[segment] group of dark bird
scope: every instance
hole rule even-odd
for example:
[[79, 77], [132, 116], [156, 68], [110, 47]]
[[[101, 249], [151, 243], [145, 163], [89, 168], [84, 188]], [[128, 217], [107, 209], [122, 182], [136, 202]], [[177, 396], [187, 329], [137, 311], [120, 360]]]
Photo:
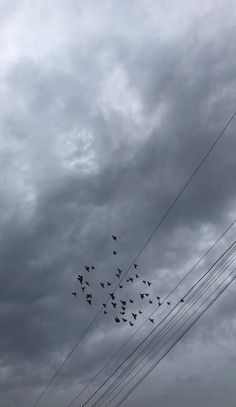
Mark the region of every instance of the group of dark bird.
[[[132, 327], [139, 316], [143, 313], [140, 309], [135, 312], [131, 312], [130, 317], [128, 315], [128, 306], [134, 303], [134, 300], [130, 298], [125, 300], [119, 298], [119, 295], [115, 295], [113, 291], [109, 295], [109, 300], [102, 304], [103, 312], [106, 316], [109, 312], [109, 308], [113, 308], [117, 311], [117, 315], [115, 316], [114, 321], [118, 324], [122, 322], [127, 323]], [[151, 287], [152, 283], [148, 280], [142, 280], [137, 272], [138, 264], [134, 263], [134, 274], [130, 277], [125, 280], [122, 277], [122, 269], [118, 267], [115, 275], [117, 279], [117, 284], [115, 288], [122, 289], [125, 284], [132, 283], [139, 280], [144, 287], [145, 285], [147, 289], [143, 292], [139, 293], [141, 300], [147, 300], [149, 304], [153, 304], [155, 300], [160, 307], [162, 304], [160, 296], [150, 297], [150, 292], [146, 291]], [[93, 297], [92, 294], [88, 292], [90, 284], [86, 277], [83, 275], [78, 275], [77, 280], [79, 281], [81, 290], [87, 303], [92, 306]], [[109, 281], [100, 281], [99, 285], [104, 289], [111, 286], [113, 284]], [[91, 271], [95, 270], [95, 266], [88, 266], [84, 266], [86, 274], [91, 272]], [[113, 253], [114, 257], [118, 254], [118, 250], [114, 248]], [[112, 235], [113, 241], [117, 242], [117, 235]], [[72, 292], [73, 297], [77, 297], [77, 292]], [[154, 318], [149, 318], [149, 321], [154, 324]], [[171, 305], [171, 301], [166, 301], [167, 305]], [[185, 300], [181, 299], [181, 303]], [[119, 279], [121, 280], [119, 283]]]

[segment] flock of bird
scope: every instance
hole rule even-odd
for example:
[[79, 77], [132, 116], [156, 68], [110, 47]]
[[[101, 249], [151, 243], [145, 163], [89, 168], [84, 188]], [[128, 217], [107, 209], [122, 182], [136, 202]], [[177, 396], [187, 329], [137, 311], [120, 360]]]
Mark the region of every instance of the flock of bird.
[[[143, 312], [139, 309], [129, 315], [128, 313], [129, 309], [128, 307], [134, 303], [134, 299], [131, 298], [127, 299], [120, 299], [119, 293], [115, 295], [114, 291], [108, 294], [109, 301], [102, 303], [103, 311], [104, 315], [107, 315], [111, 309], [116, 310], [116, 315], [114, 320], [117, 324], [122, 323], [129, 323], [130, 326], [133, 327], [136, 320]], [[160, 296], [150, 297], [150, 293], [148, 290], [152, 285], [151, 281], [147, 280], [142, 280], [139, 275], [137, 271], [139, 265], [134, 263], [134, 274], [123, 282], [122, 275], [122, 270], [118, 267], [115, 275], [117, 279], [118, 284], [116, 288], [122, 289], [125, 284], [132, 283], [136, 281], [140, 281], [143, 286], [145, 286], [146, 290], [139, 293], [139, 298], [143, 301], [147, 300], [149, 304], [153, 304], [155, 300], [160, 307], [162, 304]], [[87, 291], [90, 284], [85, 276], [79, 274], [76, 279], [79, 281], [81, 290], [86, 302], [91, 306], [93, 301], [93, 295]], [[109, 281], [100, 281], [99, 284], [102, 289], [105, 289], [113, 284]], [[86, 272], [86, 275], [96, 269], [94, 265], [90, 266], [85, 265], [84, 268]], [[112, 235], [113, 242], [117, 242], [117, 235]], [[119, 253], [115, 248], [113, 252], [114, 257]], [[154, 318], [149, 318], [149, 321], [154, 324]], [[77, 291], [71, 293], [75, 297], [77, 297]], [[167, 305], [170, 306], [172, 302], [166, 301]], [[185, 300], [181, 299], [182, 303]], [[122, 279], [121, 283], [118, 281]]]

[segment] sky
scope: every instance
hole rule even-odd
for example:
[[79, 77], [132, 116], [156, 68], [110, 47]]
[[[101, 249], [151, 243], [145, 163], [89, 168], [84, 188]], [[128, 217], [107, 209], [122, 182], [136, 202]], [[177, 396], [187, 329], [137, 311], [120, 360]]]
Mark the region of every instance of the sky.
[[[4, 407], [31, 407], [77, 340], [87, 327], [105, 299], [103, 290], [99, 288], [99, 281], [114, 279], [116, 267], [127, 268], [170, 204], [236, 109], [235, 101], [236, 5], [234, 0], [194, 1], [147, 0], [141, 1], [88, 0], [84, 2], [77, 0], [0, 0], [0, 261], [0, 400]], [[235, 136], [236, 124], [234, 120], [138, 260], [140, 275], [152, 281], [153, 293], [167, 294], [236, 217], [235, 202], [236, 143]], [[235, 386], [236, 284], [233, 284], [209, 311], [125, 402], [126, 407], [156, 406], [235, 407]], [[112, 314], [99, 318], [51, 386], [38, 406], [65, 407], [131, 333], [130, 326], [115, 326]], [[70, 293], [80, 288], [76, 277], [87, 263], [97, 267], [89, 279], [97, 299], [90, 308], [80, 297], [76, 299]], [[224, 238], [183, 287], [183, 293], [235, 238], [235, 227]], [[110, 236], [117, 233], [117, 256], [113, 256], [114, 243]], [[130, 285], [125, 294], [135, 296], [135, 286]], [[135, 337], [133, 345], [139, 343], [139, 337]], [[180, 292], [172, 300], [179, 299]]]

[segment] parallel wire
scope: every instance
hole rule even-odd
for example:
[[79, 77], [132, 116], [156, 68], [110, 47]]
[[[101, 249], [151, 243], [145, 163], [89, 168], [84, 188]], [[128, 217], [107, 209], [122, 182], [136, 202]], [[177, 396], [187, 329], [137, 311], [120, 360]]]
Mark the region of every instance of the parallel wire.
[[[153, 342], [156, 341], [159, 336], [162, 335], [164, 329], [177, 318], [179, 318], [182, 312], [182, 311], [187, 312], [188, 311], [187, 306], [189, 306], [189, 300], [190, 302], [194, 298], [204, 285], [212, 284], [220, 277], [216, 275], [214, 278], [214, 275], [221, 266], [222, 266], [223, 262], [230, 261], [226, 265], [223, 271], [225, 271], [231, 264], [234, 260], [236, 255], [234, 254], [233, 258], [229, 260], [229, 256], [236, 251], [236, 246], [231, 252], [231, 254], [227, 254], [228, 258], [224, 259], [224, 260], [221, 264], [217, 264], [217, 266], [207, 277], [207, 279], [198, 286], [196, 291], [187, 299], [188, 302], [184, 303], [181, 309], [177, 310], [175, 314], [171, 316], [170, 320], [168, 320], [162, 328], [161, 326], [161, 331], [157, 333], [155, 337], [150, 339], [150, 342], [140, 351], [138, 355], [136, 355], [134, 360], [127, 366], [124, 369], [120, 374], [108, 388], [100, 398], [92, 406], [99, 406], [99, 401], [103, 398], [105, 393], [107, 393], [106, 398], [109, 397], [109, 392], [114, 391], [118, 386], [116, 383], [120, 378], [122, 383], [125, 379], [125, 374], [129, 374], [129, 370], [134, 367], [133, 366], [138, 359], [138, 365], [143, 360], [139, 361], [140, 356], [147, 351], [150, 346], [152, 346]], [[172, 314], [175, 309], [177, 308], [181, 301], [179, 301], [169, 314]], [[213, 277], [213, 283], [208, 281]], [[114, 373], [109, 376], [109, 380], [114, 374]], [[128, 360], [126, 359], [122, 365]], [[157, 328], [156, 326], [152, 332]], [[83, 406], [84, 406], [88, 403], [86, 402]], [[200, 280], [196, 283], [199, 284]], [[219, 273], [222, 274], [222, 271]], [[186, 310], [184, 311], [184, 307]], [[115, 385], [115, 389], [114, 388]]]
[[[169, 316], [177, 307], [179, 303], [172, 309], [169, 312], [150, 332], [135, 348], [123, 361], [115, 370], [100, 386], [89, 398], [83, 406], [86, 406], [87, 404], [101, 389], [110, 379], [132, 356], [152, 334]], [[186, 294], [184, 298], [193, 290], [200, 281], [202, 281], [205, 276], [214, 268], [217, 263], [219, 264], [223, 259], [225, 255], [228, 256], [235, 250], [234, 246], [236, 242], [235, 240], [222, 255], [217, 259], [206, 273], [192, 286]]]
[[[166, 333], [162, 336], [164, 332], [159, 332], [141, 352], [137, 355], [135, 359], [125, 371], [121, 373], [120, 377], [117, 379], [121, 379], [105, 398], [102, 402], [102, 404], [95, 403], [93, 406], [100, 407], [121, 385], [132, 373], [147, 357], [156, 347], [168, 334], [173, 328], [190, 310], [199, 300], [211, 287], [217, 280], [221, 276], [222, 270], [220, 275], [214, 277], [212, 282], [208, 281], [208, 283], [202, 292], [198, 288], [199, 292], [195, 299], [191, 298], [193, 300], [192, 304], [188, 302], [191, 300], [189, 299], [185, 306], [185, 310], [183, 305], [179, 311], [172, 317], [172, 321], [168, 321], [166, 325], [168, 329]], [[150, 362], [150, 358], [128, 381], [112, 398], [109, 403], [114, 400], [133, 379], [140, 371], [144, 369], [146, 365]], [[236, 256], [234, 256], [230, 263], [224, 268], [223, 272], [228, 269], [235, 260]], [[165, 343], [158, 349], [158, 353], [165, 344]], [[224, 281], [230, 277], [228, 275], [224, 280]], [[104, 406], [107, 407], [108, 403]], [[143, 357], [139, 359], [141, 355]], [[163, 331], [165, 330], [162, 328]]]
[[[236, 278], [236, 273], [235, 275], [231, 281], [230, 281], [224, 286], [216, 297], [212, 299], [208, 305], [202, 311], [190, 325], [181, 335], [171, 346], [158, 361], [153, 364], [149, 369], [129, 391], [115, 407], [119, 407], [127, 398], [141, 383], [161, 361], [182, 338], [200, 318], [212, 305], [219, 297], [233, 282]], [[234, 272], [230, 273], [233, 274], [233, 273]]]
[[[155, 234], [175, 205], [183, 193], [202, 166], [208, 157], [215, 146], [219, 141], [223, 135], [228, 126], [232, 122], [236, 115], [236, 111], [235, 111], [222, 130], [210, 148], [204, 156], [196, 168], [188, 179], [178, 193], [176, 197], [170, 205], [152, 232], [146, 240], [139, 251], [130, 264], [120, 281], [122, 281], [130, 270], [133, 265], [147, 246]], [[102, 311], [102, 306], [83, 333], [75, 343], [61, 364], [57, 369], [53, 376], [50, 380], [46, 385], [39, 396], [33, 404], [32, 407], [36, 407], [58, 375], [67, 362], [74, 352], [78, 347], [84, 337], [85, 337], [100, 315]], [[119, 284], [117, 284], [112, 292], [115, 292]], [[109, 300], [109, 296], [105, 302], [107, 303]]]

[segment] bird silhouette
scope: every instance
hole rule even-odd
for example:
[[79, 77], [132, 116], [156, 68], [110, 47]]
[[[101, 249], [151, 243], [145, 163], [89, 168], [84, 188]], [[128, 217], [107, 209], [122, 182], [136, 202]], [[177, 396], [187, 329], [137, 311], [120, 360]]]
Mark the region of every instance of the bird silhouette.
[[122, 317], [123, 322], [127, 322], [127, 319], [123, 318]]
[[113, 240], [117, 241], [117, 236], [116, 235], [112, 235]]
[[86, 298], [91, 298], [92, 300], [92, 295], [90, 294], [86, 294]]
[[75, 298], [77, 295], [77, 293], [76, 292], [72, 292], [72, 294]]
[[184, 301], [183, 297], [180, 301], [183, 303]]
[[160, 301], [160, 297], [158, 296], [156, 297], [158, 301]]
[[141, 299], [144, 299], [144, 295], [145, 294], [141, 293], [140, 294]]
[[83, 280], [78, 277], [77, 276], [77, 280], [81, 283], [79, 284], [83, 284]]
[[167, 302], [167, 306], [168, 304], [170, 307], [171, 303], [172, 302]]
[[145, 284], [147, 283], [146, 280], [141, 281]]
[[108, 281], [107, 284], [107, 286], [111, 286], [111, 282]]
[[138, 280], [139, 276], [136, 274], [135, 275], [135, 276]]
[[87, 297], [86, 301], [90, 304], [88, 305], [92, 305], [91, 299], [89, 299]]
[[96, 268], [93, 266], [91, 266], [91, 269], [94, 270]]
[[126, 307], [125, 306], [121, 306], [122, 310], [125, 311]]
[[125, 306], [126, 305], [126, 301], [122, 300], [120, 300], [121, 304]]
[[132, 303], [133, 303], [133, 300], [129, 299], [129, 302]]
[[117, 269], [120, 275], [122, 272], [123, 271], [119, 268], [117, 268]]
[[77, 278], [82, 284], [83, 278], [83, 276], [82, 275], [78, 275]]
[[150, 293], [145, 293], [145, 297], [146, 295], [148, 298], [149, 294]]
[[143, 311], [139, 310], [139, 314], [142, 314], [142, 312]]
[[88, 287], [90, 285], [88, 281], [85, 281], [85, 283]]
[[85, 266], [86, 271], [89, 272], [90, 271], [90, 267], [89, 266]]
[[115, 322], [119, 323], [120, 321], [120, 320], [116, 315], [115, 320]]
[[136, 321], [137, 317], [137, 314], [133, 313], [132, 314], [133, 317]]
[[158, 305], [161, 306], [163, 304], [159, 301], [158, 300]]
[[105, 309], [104, 312], [104, 314], [107, 314], [108, 313]]
[[125, 315], [125, 312], [124, 311], [119, 313], [122, 315]]
[[113, 255], [116, 255], [117, 253], [117, 251], [115, 250], [113, 250]]
[[104, 303], [102, 304], [105, 309], [107, 306], [107, 305], [108, 304]]
[[129, 279], [133, 284], [133, 278], [129, 278]]
[[129, 282], [129, 279], [127, 279], [126, 282]]
[[112, 304], [115, 309], [117, 304], [113, 302], [110, 303]]
[[138, 265], [136, 264], [134, 264], [134, 268], [137, 269]]
[[151, 300], [149, 300], [149, 303], [152, 304], [154, 302]]
[[102, 282], [100, 282], [101, 287], [104, 288], [105, 288], [105, 284]]
[[149, 281], [147, 281], [148, 286], [150, 287], [151, 286], [151, 282]]
[[123, 285], [119, 284], [119, 287], [120, 289], [123, 288]]
[[81, 289], [84, 293], [85, 290], [85, 287], [81, 287]]
[[134, 322], [133, 324], [130, 320], [129, 322], [130, 326], [134, 326]]
[[109, 294], [113, 301], [114, 299], [115, 301], [115, 297], [114, 293], [111, 293]]
[[116, 274], [118, 273], [114, 274], [118, 277], [116, 278], [120, 278], [120, 274]]
[[154, 319], [149, 318], [150, 322], [154, 323]]

